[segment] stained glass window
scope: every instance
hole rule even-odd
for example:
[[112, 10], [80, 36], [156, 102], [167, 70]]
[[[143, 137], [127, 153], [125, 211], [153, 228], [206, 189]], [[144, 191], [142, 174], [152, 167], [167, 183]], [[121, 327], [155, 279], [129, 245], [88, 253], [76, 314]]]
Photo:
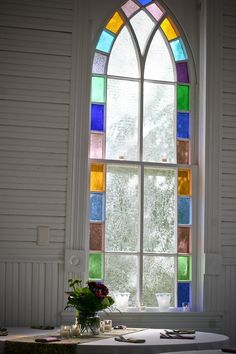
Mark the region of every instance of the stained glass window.
[[128, 0], [108, 19], [98, 38], [92, 64], [90, 116], [90, 140], [89, 155], [90, 177], [89, 254], [88, 271], [90, 280], [105, 281], [111, 291], [130, 292], [129, 306], [138, 308], [141, 303], [147, 307], [157, 307], [156, 293], [171, 293], [171, 307], [182, 307], [183, 301], [191, 304], [193, 243], [192, 216], [192, 195], [193, 173], [191, 163], [192, 150], [191, 139], [191, 123], [192, 119], [191, 102], [191, 78], [189, 72], [189, 59], [185, 43], [181, 36], [181, 32], [173, 18], [168, 15], [164, 7], [155, 0]]

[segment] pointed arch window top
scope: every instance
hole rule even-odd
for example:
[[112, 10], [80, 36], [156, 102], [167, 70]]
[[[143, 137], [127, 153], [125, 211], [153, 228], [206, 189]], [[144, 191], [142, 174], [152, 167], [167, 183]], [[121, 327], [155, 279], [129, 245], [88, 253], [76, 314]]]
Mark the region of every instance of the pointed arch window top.
[[137, 57], [134, 45], [131, 36], [126, 26], [121, 31], [114, 44], [110, 55], [108, 67], [108, 74], [111, 75], [119, 76], [136, 78], [140, 77], [139, 68]]
[[140, 48], [141, 53], [143, 54], [145, 50], [147, 41], [152, 31], [155, 26], [155, 24], [146, 13], [142, 10], [141, 9], [130, 21], [132, 26], [134, 30], [137, 37]]

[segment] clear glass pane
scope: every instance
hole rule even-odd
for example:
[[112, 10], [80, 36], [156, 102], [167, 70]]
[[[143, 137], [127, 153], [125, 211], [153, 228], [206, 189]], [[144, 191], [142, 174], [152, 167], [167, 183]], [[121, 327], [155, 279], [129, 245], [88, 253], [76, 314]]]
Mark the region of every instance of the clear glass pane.
[[117, 33], [122, 25], [123, 25], [124, 21], [123, 20], [118, 12], [115, 12], [115, 13], [106, 26], [106, 30], [107, 29], [112, 32], [115, 33]]
[[93, 63], [92, 72], [98, 74], [105, 74], [105, 69], [107, 60], [107, 56], [99, 53], [95, 53]]
[[164, 162], [168, 162], [175, 163], [175, 156], [176, 145], [175, 140], [175, 119], [176, 121], [175, 112], [175, 89], [174, 85], [169, 85], [149, 83], [144, 83], [144, 119], [143, 142], [143, 161]]
[[91, 159], [102, 159], [104, 156], [104, 135], [102, 134], [90, 134], [90, 155], [89, 155]]
[[144, 75], [145, 79], [157, 80], [170, 81], [174, 81], [174, 69], [170, 53], [167, 47], [167, 45], [160, 30], [158, 30], [154, 36], [149, 49], [146, 61]]
[[138, 236], [139, 225], [138, 220], [139, 215], [138, 198], [138, 168], [128, 166], [126, 167], [107, 165], [106, 186], [106, 224], [105, 233], [106, 237], [105, 242], [105, 247], [106, 251], [136, 251], [139, 245]]
[[142, 10], [141, 9], [130, 21], [132, 26], [134, 30], [137, 37], [140, 48], [142, 55], [144, 51], [146, 46], [147, 41], [155, 25], [154, 23], [146, 13]]
[[130, 292], [129, 302], [129, 306], [137, 306], [138, 279], [138, 257], [133, 255], [114, 255], [116, 254], [111, 255], [105, 254], [105, 283], [108, 287], [111, 292], [117, 291], [124, 292]]
[[158, 7], [154, 2], [153, 4], [151, 4], [146, 7], [147, 9], [157, 21], [159, 21], [161, 17], [162, 17], [164, 12], [163, 9], [160, 8], [160, 4]]
[[139, 7], [136, 3], [131, 0], [127, 1], [122, 7], [122, 9], [128, 18], [135, 12], [139, 9]]
[[144, 270], [143, 275], [143, 304], [146, 306], [156, 307], [158, 304], [155, 295], [157, 293], [172, 293], [171, 299], [170, 306], [174, 306], [175, 302], [175, 276], [174, 261], [174, 257], [164, 257], [148, 256], [144, 256], [143, 263]]
[[169, 170], [145, 168], [144, 175], [144, 250], [146, 252], [175, 252], [176, 237], [175, 236], [176, 205], [175, 188], [176, 170]]
[[106, 158], [115, 159], [137, 160], [138, 150], [138, 119], [139, 97], [139, 86], [138, 82], [122, 80], [108, 79], [107, 98], [107, 124], [106, 128], [107, 133], [106, 148]]
[[112, 75], [137, 78], [139, 77], [139, 69], [136, 52], [134, 46], [133, 42], [127, 27], [124, 27], [121, 31], [116, 40], [114, 44], [110, 55], [108, 67], [108, 75]]

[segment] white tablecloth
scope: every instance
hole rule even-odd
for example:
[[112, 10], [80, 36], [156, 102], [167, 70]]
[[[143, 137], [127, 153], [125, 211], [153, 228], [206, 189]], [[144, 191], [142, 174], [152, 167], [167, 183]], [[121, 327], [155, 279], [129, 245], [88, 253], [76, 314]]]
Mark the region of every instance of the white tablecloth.
[[[200, 332], [196, 332], [196, 339], [160, 339], [160, 335], [161, 329], [146, 329], [135, 333], [128, 334], [124, 337], [131, 337], [145, 339], [146, 343], [133, 343], [117, 342], [112, 338], [97, 340], [90, 342], [78, 344], [77, 354], [154, 354], [172, 352], [176, 351], [218, 349], [228, 345], [229, 338], [226, 336], [212, 333]], [[8, 328], [9, 335], [5, 337], [0, 337], [0, 353], [4, 354], [4, 341], [28, 336], [40, 336], [54, 333], [58, 333], [58, 328], [54, 331], [50, 330], [50, 331], [35, 330], [28, 328], [21, 328]]]

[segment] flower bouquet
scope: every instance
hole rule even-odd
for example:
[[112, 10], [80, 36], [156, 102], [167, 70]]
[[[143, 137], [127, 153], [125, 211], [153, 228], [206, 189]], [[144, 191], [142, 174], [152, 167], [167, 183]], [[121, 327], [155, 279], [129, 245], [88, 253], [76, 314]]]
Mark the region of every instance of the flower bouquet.
[[108, 295], [109, 291], [107, 287], [103, 284], [98, 282], [92, 281], [88, 281], [86, 286], [82, 288], [82, 281], [78, 279], [69, 279], [68, 281], [70, 289], [72, 287], [72, 291], [67, 292], [68, 296], [67, 304], [65, 309], [70, 307], [75, 308], [76, 312], [77, 321], [81, 326], [81, 333], [87, 332], [91, 331], [93, 334], [97, 334], [97, 328], [100, 321], [97, 312], [104, 310], [108, 308], [114, 304], [114, 301], [112, 297]]

